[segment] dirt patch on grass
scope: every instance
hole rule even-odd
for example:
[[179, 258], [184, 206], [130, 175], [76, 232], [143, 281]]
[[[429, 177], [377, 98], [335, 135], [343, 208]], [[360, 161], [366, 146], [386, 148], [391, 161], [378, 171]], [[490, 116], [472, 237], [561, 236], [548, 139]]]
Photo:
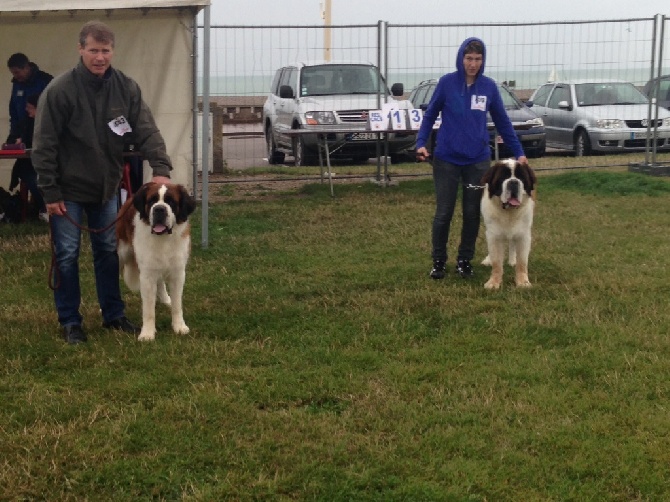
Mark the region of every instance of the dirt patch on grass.
[[[326, 187], [329, 183], [327, 176], [305, 176], [285, 177], [269, 174], [264, 174], [249, 176], [240, 176], [220, 174], [211, 174], [208, 178], [209, 192], [209, 202], [214, 203], [235, 200], [248, 200], [259, 199], [270, 200], [282, 197], [301, 197], [300, 191], [305, 185], [323, 183]], [[374, 174], [355, 176], [341, 176], [332, 178], [335, 191], [338, 185], [369, 183], [375, 182]], [[202, 198], [202, 179], [198, 181], [198, 197]]]

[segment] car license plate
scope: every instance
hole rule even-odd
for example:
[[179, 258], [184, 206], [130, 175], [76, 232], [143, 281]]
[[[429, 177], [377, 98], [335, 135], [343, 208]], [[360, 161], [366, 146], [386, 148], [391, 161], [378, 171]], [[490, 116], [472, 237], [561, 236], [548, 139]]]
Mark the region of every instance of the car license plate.
[[372, 141], [376, 140], [378, 134], [374, 133], [352, 133], [349, 137], [348, 139], [352, 141]]
[[646, 139], [647, 137], [647, 133], [645, 132], [634, 132], [630, 134], [632, 135], [631, 139]]

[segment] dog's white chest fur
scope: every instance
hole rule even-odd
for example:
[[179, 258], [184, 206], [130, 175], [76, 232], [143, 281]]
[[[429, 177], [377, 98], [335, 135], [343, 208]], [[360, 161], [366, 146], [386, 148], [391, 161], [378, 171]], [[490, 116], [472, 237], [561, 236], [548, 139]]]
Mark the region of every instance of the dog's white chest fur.
[[186, 265], [190, 252], [190, 230], [187, 224], [178, 224], [172, 227], [172, 233], [168, 235], [157, 235], [152, 232], [151, 227], [140, 220], [140, 215], [136, 214], [134, 220], [135, 229], [133, 243], [135, 254], [140, 270], [152, 270], [166, 278], [174, 269], [181, 269]]

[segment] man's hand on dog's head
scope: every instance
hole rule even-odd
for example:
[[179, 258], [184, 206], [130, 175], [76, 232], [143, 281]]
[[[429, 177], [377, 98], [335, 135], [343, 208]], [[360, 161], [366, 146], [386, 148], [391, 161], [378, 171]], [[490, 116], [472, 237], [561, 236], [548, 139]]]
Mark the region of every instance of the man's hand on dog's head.
[[426, 160], [430, 157], [430, 155], [425, 147], [421, 147], [416, 149], [416, 161], [418, 162], [422, 162]]

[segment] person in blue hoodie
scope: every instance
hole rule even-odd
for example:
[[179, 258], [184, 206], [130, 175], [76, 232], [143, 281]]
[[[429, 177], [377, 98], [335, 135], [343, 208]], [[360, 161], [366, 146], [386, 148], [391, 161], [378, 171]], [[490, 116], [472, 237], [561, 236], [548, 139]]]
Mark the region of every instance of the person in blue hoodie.
[[9, 105], [10, 127], [9, 137], [20, 138], [19, 131], [22, 122], [26, 120], [27, 116], [26, 108], [28, 96], [39, 96], [53, 78], [51, 74], [44, 72], [23, 53], [14, 53], [9, 58], [7, 62], [7, 66], [12, 76], [12, 90]]
[[483, 75], [486, 57], [486, 48], [482, 40], [472, 37], [465, 40], [459, 48], [456, 63], [457, 71], [446, 74], [440, 78], [426, 110], [417, 136], [416, 155], [418, 162], [431, 157], [426, 147], [437, 117], [442, 114], [432, 155], [433, 176], [436, 195], [436, 209], [432, 226], [432, 254], [433, 266], [429, 276], [434, 279], [445, 278], [446, 270], [448, 236], [456, 202], [459, 184], [463, 185], [462, 205], [463, 223], [455, 270], [463, 279], [473, 276], [471, 261], [474, 257], [476, 241], [480, 224], [481, 178], [490, 165], [491, 154], [487, 124], [487, 112], [489, 112], [498, 132], [520, 163], [527, 163], [527, 159], [507, 114], [495, 81]]

